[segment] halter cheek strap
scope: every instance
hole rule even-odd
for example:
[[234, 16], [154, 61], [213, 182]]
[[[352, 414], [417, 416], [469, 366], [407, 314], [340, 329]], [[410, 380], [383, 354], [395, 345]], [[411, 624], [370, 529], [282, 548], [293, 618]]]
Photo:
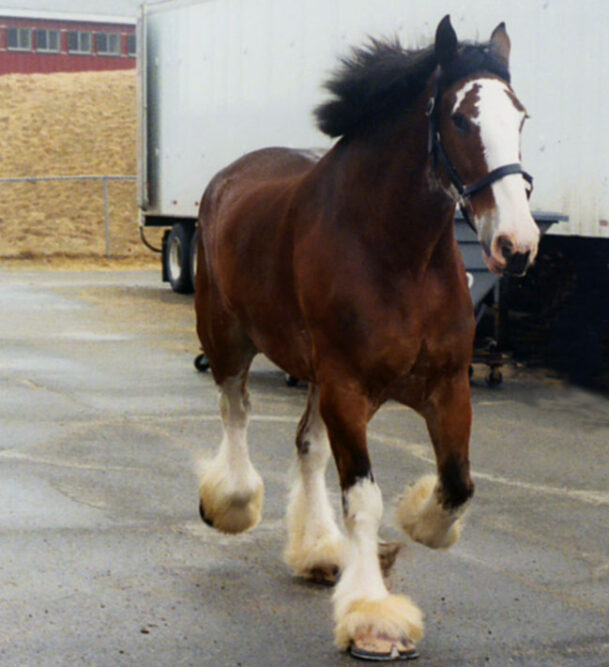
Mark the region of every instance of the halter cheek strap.
[[464, 219], [476, 234], [478, 233], [470, 214], [470, 201], [472, 197], [497, 181], [509, 175], [521, 174], [530, 186], [527, 192], [527, 198], [531, 195], [533, 188], [533, 177], [524, 170], [520, 163], [512, 163], [501, 166], [491, 171], [479, 180], [468, 186], [463, 183], [447, 154], [441, 141], [439, 125], [439, 100], [440, 94], [437, 86], [434, 95], [429, 101], [426, 110], [426, 115], [429, 119], [428, 128], [428, 152], [432, 156], [434, 172], [437, 178], [438, 172], [438, 165], [440, 161], [447, 174], [452, 185], [456, 188], [459, 195], [458, 204]]

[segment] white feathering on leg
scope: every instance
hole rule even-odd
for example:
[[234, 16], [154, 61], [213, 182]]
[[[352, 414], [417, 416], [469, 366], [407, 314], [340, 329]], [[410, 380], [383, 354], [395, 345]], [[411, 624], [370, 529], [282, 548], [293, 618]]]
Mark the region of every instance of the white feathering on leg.
[[225, 438], [217, 455], [205, 468], [199, 491], [200, 500], [206, 516], [217, 530], [228, 533], [239, 533], [255, 527], [261, 519], [264, 487], [261, 477], [254, 468], [246, 453], [236, 466], [229, 464], [228, 445]]
[[287, 517], [289, 540], [284, 553], [285, 562], [299, 575], [307, 576], [315, 569], [337, 568], [342, 569], [345, 557], [345, 538], [336, 524], [325, 486], [324, 470], [320, 470], [309, 476], [304, 480], [299, 476], [293, 484], [288, 505]]
[[398, 520], [404, 531], [414, 540], [432, 548], [446, 549], [456, 543], [460, 536], [463, 520], [464, 506], [454, 510], [446, 510], [439, 502], [437, 492], [438, 481], [436, 475], [428, 475], [423, 477], [405, 492], [398, 502], [397, 513]]
[[241, 377], [228, 379], [221, 387], [220, 407], [224, 428], [224, 436], [218, 453], [205, 467], [199, 491], [201, 506], [207, 520], [218, 530], [229, 533], [238, 533], [255, 527], [261, 519], [264, 483], [249, 459], [246, 435], [249, 407]]
[[338, 584], [334, 596], [335, 640], [338, 647], [345, 648], [360, 634], [387, 635], [397, 640], [406, 639], [417, 641], [423, 636], [423, 616], [417, 606], [406, 596], [390, 595], [384, 583], [378, 560], [378, 532], [383, 510], [382, 496], [377, 485], [369, 479], [362, 479], [348, 491], [346, 499], [346, 521], [349, 537], [349, 546], [345, 570]]
[[333, 570], [344, 568], [346, 540], [336, 523], [334, 513], [329, 500], [325, 479], [325, 472], [330, 452], [325, 426], [319, 414], [317, 388], [311, 385], [308, 408], [302, 430], [297, 437], [301, 442], [297, 465], [287, 510], [288, 543], [284, 552], [284, 560], [298, 575], [309, 576], [316, 571], [327, 572], [331, 581]]

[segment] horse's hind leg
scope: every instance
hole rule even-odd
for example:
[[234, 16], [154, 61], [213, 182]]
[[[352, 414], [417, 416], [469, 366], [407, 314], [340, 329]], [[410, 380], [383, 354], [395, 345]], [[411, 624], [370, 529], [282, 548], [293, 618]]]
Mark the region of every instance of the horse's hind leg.
[[306, 410], [299, 424], [296, 440], [298, 458], [296, 475], [291, 490], [287, 513], [288, 531], [288, 543], [284, 553], [285, 561], [298, 575], [313, 579], [320, 583], [334, 584], [344, 563], [346, 542], [336, 523], [333, 510], [329, 501], [325, 480], [325, 473], [330, 452], [326, 429], [319, 412], [319, 394], [317, 385], [310, 385]]
[[218, 530], [229, 533], [239, 533], [256, 526], [260, 522], [263, 497], [263, 481], [253, 466], [249, 457], [246, 436], [246, 431], [248, 416], [250, 410], [244, 376], [229, 377], [219, 385], [221, 394], [220, 407], [224, 430], [223, 439], [215, 458], [206, 466], [200, 486], [200, 513], [204, 521]]
[[220, 447], [215, 457], [206, 465], [200, 487], [200, 515], [206, 523], [221, 531], [229, 533], [239, 533], [256, 526], [260, 522], [263, 497], [263, 483], [249, 457], [246, 434], [250, 406], [247, 385], [248, 371], [255, 351], [235, 322], [224, 331], [221, 345], [218, 337], [208, 339], [209, 344], [205, 346], [214, 376], [220, 391], [220, 409], [224, 432]]
[[447, 378], [437, 386], [423, 412], [435, 450], [438, 474], [425, 476], [405, 493], [398, 506], [398, 518], [403, 528], [414, 540], [433, 548], [448, 548], [459, 539], [465, 509], [474, 492], [474, 486], [471, 479], [468, 454], [471, 423], [471, 406], [468, 374], [466, 370], [459, 375]]

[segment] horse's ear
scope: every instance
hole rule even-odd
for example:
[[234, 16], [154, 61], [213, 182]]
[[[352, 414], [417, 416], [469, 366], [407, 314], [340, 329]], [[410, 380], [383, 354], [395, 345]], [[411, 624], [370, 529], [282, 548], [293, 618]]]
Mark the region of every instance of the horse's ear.
[[449, 15], [446, 15], [440, 22], [437, 28], [435, 42], [435, 53], [439, 64], [444, 67], [449, 64], [456, 54], [458, 43], [457, 36], [451, 24]]
[[504, 22], [501, 22], [494, 30], [491, 36], [490, 43], [490, 51], [503, 62], [506, 68], [508, 69], [511, 44]]

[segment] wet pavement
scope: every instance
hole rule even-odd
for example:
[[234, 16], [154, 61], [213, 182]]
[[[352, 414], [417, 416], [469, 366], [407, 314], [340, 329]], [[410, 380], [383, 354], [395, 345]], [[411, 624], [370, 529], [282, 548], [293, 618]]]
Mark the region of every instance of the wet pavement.
[[[286, 387], [283, 374], [262, 358], [256, 362], [251, 382], [253, 408], [250, 435], [252, 457], [266, 484], [264, 516], [256, 531], [235, 537], [222, 536], [200, 523], [197, 511], [197, 461], [220, 441], [216, 391], [209, 375], [198, 374], [191, 363], [197, 351], [191, 298], [173, 294], [154, 272], [72, 272], [0, 271], [0, 665], [143, 665], [326, 666], [355, 664], [332, 646], [331, 592], [292, 578], [280, 558], [286, 534], [283, 519], [295, 428], [304, 406], [305, 389]], [[410, 543], [403, 549], [390, 580], [394, 591], [408, 592], [426, 612], [426, 637], [421, 643], [420, 665], [608, 666], [609, 658], [609, 400], [530, 372], [507, 372], [503, 386], [489, 391], [478, 368], [473, 383], [474, 423], [471, 458], [478, 490], [460, 543], [448, 552], [434, 552]], [[370, 443], [375, 473], [385, 497], [384, 537], [400, 537], [393, 525], [392, 500], [404, 485], [433, 470], [433, 457], [423, 422], [413, 413], [391, 403], [380, 412], [370, 425]], [[327, 475], [338, 507], [336, 475], [332, 468]]]

